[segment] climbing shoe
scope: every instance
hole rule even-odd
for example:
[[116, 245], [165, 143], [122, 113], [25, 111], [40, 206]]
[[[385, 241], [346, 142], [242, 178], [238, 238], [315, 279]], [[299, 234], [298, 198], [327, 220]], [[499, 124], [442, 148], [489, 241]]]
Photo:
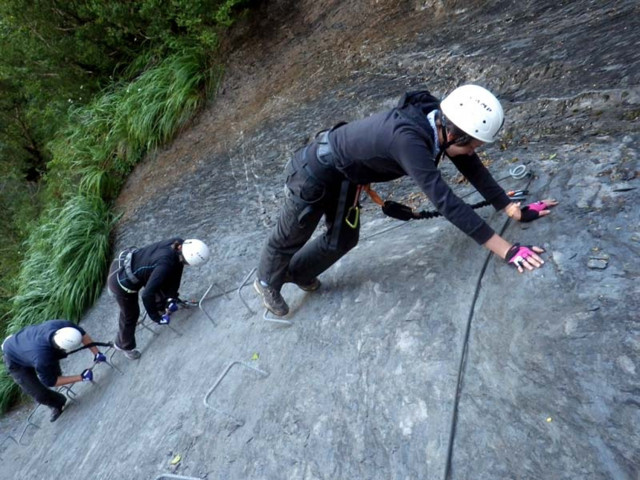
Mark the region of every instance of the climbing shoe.
[[271, 287], [263, 285], [257, 278], [254, 282], [254, 287], [256, 291], [262, 298], [264, 306], [275, 315], [280, 316], [285, 316], [289, 312], [289, 308], [279, 291]]
[[133, 360], [139, 359], [141, 357], [141, 353], [139, 350], [135, 349], [128, 350], [124, 349], [119, 346], [114, 341], [113, 345], [116, 350], [122, 352], [128, 359]]
[[50, 422], [52, 422], [56, 421], [63, 412], [64, 410], [64, 406], [66, 403], [66, 398], [62, 406], [58, 407], [50, 407], [51, 413], [50, 418]]
[[297, 285], [301, 289], [307, 292], [311, 292], [315, 291], [319, 289], [321, 285], [321, 283], [318, 278], [313, 278], [310, 282], [304, 283], [299, 282], [294, 280], [288, 272], [285, 276], [285, 283], [293, 283]]

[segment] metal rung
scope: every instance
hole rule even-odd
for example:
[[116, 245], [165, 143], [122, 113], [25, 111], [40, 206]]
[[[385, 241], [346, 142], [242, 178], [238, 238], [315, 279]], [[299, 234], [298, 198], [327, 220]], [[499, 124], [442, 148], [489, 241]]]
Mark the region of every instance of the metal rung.
[[66, 384], [68, 385], [63, 385], [59, 387], [58, 392], [65, 394], [65, 395], [70, 401], [75, 402], [76, 402], [77, 393], [73, 391], [72, 386], [75, 384]]
[[[0, 446], [4, 445], [4, 443], [8, 440], [9, 440], [13, 441], [16, 445], [20, 446], [19, 442], [11, 435], [10, 434], [6, 434], [2, 441], [0, 441]], [[0, 461], [2, 459], [1, 455], [0, 457]]]
[[114, 354], [116, 350], [112, 343], [107, 349], [104, 354], [105, 354], [105, 358], [109, 352], [110, 351], [112, 352], [111, 353], [108, 360], [106, 360], [102, 362], [95, 362], [94, 360], [94, 364], [93, 368], [99, 363], [104, 363], [116, 371], [121, 375], [125, 374], [116, 366], [112, 363], [112, 359]]
[[[208, 312], [204, 309], [203, 304], [205, 300], [209, 300], [225, 296], [230, 299], [228, 295], [230, 293], [237, 292], [240, 299], [244, 305], [251, 314], [255, 313], [249, 306], [242, 296], [241, 291], [243, 287], [247, 285], [247, 283], [256, 270], [254, 267], [238, 286], [228, 290], [223, 290], [220, 286], [215, 283], [212, 283], [198, 302], [198, 306], [200, 309], [211, 322], [215, 326], [217, 326], [216, 322]], [[209, 292], [213, 289], [214, 286], [221, 292], [216, 295], [208, 297]]]
[[219, 385], [223, 379], [234, 365], [240, 365], [244, 367], [252, 370], [256, 372], [260, 375], [264, 377], [269, 376], [268, 372], [262, 370], [252, 366], [244, 362], [238, 361], [234, 361], [229, 364], [218, 378], [214, 384], [209, 390], [205, 396], [203, 402], [205, 406], [219, 413], [221, 413], [229, 417], [235, 421], [238, 426], [244, 425], [244, 420], [241, 420], [235, 417], [231, 414], [221, 409], [215, 407], [209, 404], [207, 400], [210, 395]]
[[[138, 322], [137, 325], [141, 326], [152, 332], [154, 335], [158, 335], [161, 332], [158, 332], [150, 327], [146, 322], [147, 318], [148, 320], [148, 315], [146, 311], [145, 311], [142, 317]], [[171, 330], [177, 335], [179, 336], [183, 336], [184, 335], [177, 330], [169, 323], [164, 325], [158, 325], [162, 327], [167, 327]]]
[[[138, 321], [136, 325], [144, 328], [149, 331], [154, 335], [159, 335], [160, 333], [149, 326], [146, 322], [148, 315], [146, 310]], [[123, 374], [123, 372], [113, 364], [113, 358], [115, 354], [118, 351], [114, 346], [112, 351], [107, 362], [106, 363], [117, 371], [121, 374]], [[179, 336], [183, 336], [184, 335], [169, 324], [167, 325], [159, 325], [165, 327], [169, 327], [175, 334]]]
[[32, 426], [36, 428], [36, 429], [40, 429], [40, 426], [34, 423], [31, 419], [32, 417], [42, 404], [38, 404], [32, 411], [29, 415], [26, 420], [26, 424], [23, 429], [18, 439], [18, 443], [21, 445], [26, 446], [26, 445], [22, 443], [22, 439], [27, 430], [29, 426]]
[[[201, 310], [210, 321], [213, 325], [215, 328], [217, 325], [215, 321], [204, 308], [203, 305], [204, 300], [207, 299], [208, 294], [214, 286], [221, 290], [219, 286], [215, 283], [212, 283], [201, 298], [198, 304], [199, 309]], [[216, 296], [211, 298], [217, 298], [228, 293], [223, 291], [222, 294]]]
[[172, 474], [162, 474], [158, 476], [153, 480], [163, 480], [167, 479], [184, 480], [204, 480], [200, 477], [191, 477]]
[[[26, 420], [26, 424], [23, 429], [18, 439], [18, 444], [23, 445], [22, 439], [27, 430], [30, 425], [40, 430], [40, 426], [33, 422], [32, 419], [33, 416], [42, 404], [38, 404], [32, 411], [29, 415]], [[68, 385], [63, 385], [57, 388], [56, 392], [63, 393], [72, 403], [77, 403], [77, 400], [75, 398], [77, 395], [72, 389], [73, 384], [66, 384]]]
[[263, 320], [269, 322], [282, 324], [290, 326], [293, 325], [293, 322], [289, 320], [286, 320], [282, 318], [268, 315], [273, 312], [271, 312], [267, 309], [265, 309], [263, 316]]
[[[257, 313], [253, 311], [245, 300], [242, 295], [242, 288], [247, 285], [252, 275], [256, 272], [257, 268], [253, 268], [245, 278], [242, 283], [238, 290], [238, 294], [241, 300], [247, 309], [251, 314]], [[293, 325], [293, 321], [283, 319], [279, 317], [269, 316], [270, 311], [266, 308], [263, 315], [263, 320], [268, 322], [281, 324], [290, 326]]]
[[241, 291], [248, 283], [250, 280], [252, 276], [257, 270], [258, 269], [254, 267], [245, 278], [244, 278], [242, 283], [238, 289], [238, 295], [240, 299], [251, 315], [255, 314], [257, 312], [255, 312], [250, 308], [248, 304], [242, 296]]

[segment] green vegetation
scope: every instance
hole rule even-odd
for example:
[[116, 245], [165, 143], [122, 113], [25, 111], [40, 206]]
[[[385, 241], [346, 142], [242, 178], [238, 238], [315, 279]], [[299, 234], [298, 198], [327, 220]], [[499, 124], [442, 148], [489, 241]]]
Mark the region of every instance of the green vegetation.
[[13, 299], [12, 317], [8, 329], [12, 332], [31, 322], [35, 318], [42, 320], [61, 318], [78, 321], [85, 308], [96, 300], [100, 292], [109, 257], [109, 236], [114, 220], [106, 203], [98, 197], [79, 194], [70, 197], [61, 208], [47, 212], [48, 216], [31, 234], [27, 242], [28, 248], [19, 274], [17, 295]]
[[112, 86], [86, 106], [70, 110], [68, 124], [50, 144], [54, 160], [49, 163], [48, 186], [49, 198], [58, 198], [78, 184], [82, 194], [96, 195], [107, 200], [115, 198], [126, 176], [145, 153], [170, 140], [175, 131], [194, 115], [205, 99], [206, 86], [215, 86], [220, 69], [207, 66], [205, 55], [192, 49], [178, 54], [174, 54], [130, 82], [125, 82]]
[[[25, 326], [58, 317], [78, 321], [102, 290], [110, 256], [110, 232], [117, 220], [110, 208], [128, 174], [146, 153], [167, 142], [200, 109], [210, 92], [214, 92], [223, 70], [216, 56], [220, 36], [241, 12], [242, 0], [116, 0], [108, 2], [77, 2], [6, 0], [0, 6], [0, 115], [0, 205], [5, 213], [0, 221], [3, 235], [0, 263], [0, 333], [3, 337]], [[17, 397], [18, 389], [2, 369], [0, 376], [0, 411], [5, 411]]]

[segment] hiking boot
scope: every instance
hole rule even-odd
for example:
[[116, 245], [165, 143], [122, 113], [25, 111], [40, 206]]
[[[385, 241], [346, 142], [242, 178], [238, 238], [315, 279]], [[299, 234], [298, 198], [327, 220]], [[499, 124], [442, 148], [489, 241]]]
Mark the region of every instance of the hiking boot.
[[65, 400], [62, 406], [58, 407], [50, 407], [51, 413], [50, 418], [50, 422], [52, 422], [56, 421], [63, 412], [64, 410], [64, 406], [66, 403], [66, 397]]
[[136, 349], [126, 350], [118, 346], [116, 342], [114, 342], [113, 345], [116, 350], [122, 352], [128, 359], [133, 360], [139, 359], [141, 357], [141, 353], [140, 351]]
[[317, 277], [313, 279], [307, 283], [301, 283], [294, 280], [288, 271], [285, 276], [284, 283], [293, 283], [297, 285], [301, 290], [308, 292], [313, 292], [319, 289], [321, 285], [321, 283]]
[[275, 315], [280, 316], [285, 316], [289, 312], [289, 308], [280, 292], [271, 287], [263, 285], [257, 278], [254, 282], [254, 287], [256, 291], [262, 298], [264, 306]]

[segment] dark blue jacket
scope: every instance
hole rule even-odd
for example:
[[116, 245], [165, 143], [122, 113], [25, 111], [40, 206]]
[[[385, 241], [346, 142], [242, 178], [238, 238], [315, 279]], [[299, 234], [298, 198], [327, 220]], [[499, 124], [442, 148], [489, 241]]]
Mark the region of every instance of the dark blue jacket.
[[[455, 195], [443, 178], [435, 161], [437, 153], [434, 143], [434, 132], [426, 115], [439, 107], [439, 100], [427, 92], [423, 91], [406, 94], [397, 107], [342, 126], [330, 132], [329, 141], [336, 158], [336, 166], [351, 183], [360, 184], [389, 181], [408, 175], [413, 179], [442, 215], [477, 242], [483, 245], [493, 234], [494, 230], [463, 201]], [[470, 182], [486, 200], [499, 210], [507, 206], [510, 200], [503, 189], [497, 184], [476, 154], [465, 156], [459, 156], [451, 159], [455, 166]]]
[[54, 386], [60, 373], [60, 360], [67, 357], [67, 353], [55, 347], [52, 342], [53, 335], [59, 328], [72, 327], [76, 329], [84, 336], [85, 331], [80, 327], [66, 320], [51, 320], [41, 324], [25, 327], [9, 338], [4, 342], [3, 351], [8, 367], [13, 364], [25, 367], [34, 368], [41, 382], [48, 387]]

